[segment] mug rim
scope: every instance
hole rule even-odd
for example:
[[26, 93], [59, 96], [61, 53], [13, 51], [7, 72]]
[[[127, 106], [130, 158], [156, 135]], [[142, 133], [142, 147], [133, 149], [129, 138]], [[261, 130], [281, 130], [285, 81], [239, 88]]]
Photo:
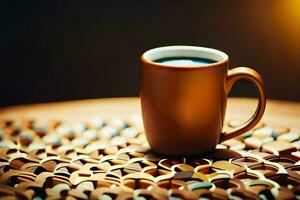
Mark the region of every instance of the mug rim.
[[[229, 59], [227, 54], [219, 50], [211, 48], [205, 47], [196, 46], [180, 45], [172, 45], [170, 46], [166, 46], [154, 48], [146, 51], [142, 54], [140, 58], [142, 62], [158, 67], [164, 68], [181, 69], [194, 69], [205, 68], [222, 65], [223, 64], [229, 61], [227, 60]], [[164, 64], [155, 62], [148, 57], [155, 53], [161, 52], [164, 51], [191, 51], [204, 52], [213, 55], [213, 54], [218, 56], [223, 59], [218, 60], [210, 58], [203, 57], [199, 57], [199, 58], [210, 59], [215, 61], [217, 61], [212, 63], [204, 65], [198, 65], [200, 66], [194, 65], [188, 65], [176, 66], [168, 64]], [[192, 57], [197, 57], [195, 56], [190, 56]], [[175, 57], [180, 57], [178, 56], [174, 56]], [[172, 57], [172, 56], [168, 56], [168, 57]], [[156, 58], [159, 59], [161, 58]]]

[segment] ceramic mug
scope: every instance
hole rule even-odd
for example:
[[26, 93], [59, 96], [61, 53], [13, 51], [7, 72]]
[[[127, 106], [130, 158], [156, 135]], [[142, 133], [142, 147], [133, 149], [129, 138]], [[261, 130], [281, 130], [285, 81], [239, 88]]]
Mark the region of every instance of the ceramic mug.
[[[245, 67], [240, 67], [229, 70], [228, 67], [229, 60], [227, 54], [218, 50], [204, 47], [186, 46], [167, 46], [153, 49], [147, 51], [141, 56], [140, 83], [140, 93], [144, 128], [148, 142], [153, 150], [158, 153], [168, 155], [187, 155], [198, 154], [214, 150], [217, 144], [242, 134], [254, 127], [259, 122], [263, 115], [266, 103], [263, 80], [259, 74], [252, 69]], [[227, 104], [227, 96], [231, 89], [234, 83], [240, 79], [244, 79], [248, 80], [256, 86], [258, 93], [258, 106], [253, 116], [246, 122], [240, 126], [227, 132], [222, 132]], [[174, 66], [155, 62], [155, 60], [171, 57], [193, 57], [214, 60], [215, 62], [210, 64], [199, 66]]]

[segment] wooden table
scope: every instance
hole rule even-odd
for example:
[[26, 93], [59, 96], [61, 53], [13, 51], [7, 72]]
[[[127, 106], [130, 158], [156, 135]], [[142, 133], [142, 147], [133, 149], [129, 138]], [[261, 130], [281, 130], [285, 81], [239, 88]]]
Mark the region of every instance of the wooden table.
[[[20, 120], [24, 118], [37, 119], [40, 121], [44, 121], [52, 119], [59, 119], [67, 122], [82, 122], [87, 121], [94, 117], [110, 118], [115, 117], [127, 118], [130, 117], [142, 124], [141, 118], [140, 99], [136, 97], [129, 98], [109, 98], [84, 100], [68, 101], [53, 103], [44, 103], [38, 104], [13, 106], [0, 108], [0, 119], [9, 119]], [[285, 126], [300, 130], [300, 103], [274, 100], [268, 100], [265, 114], [262, 120], [268, 124]], [[226, 119], [238, 120], [242, 122], [250, 118], [256, 107], [257, 103], [257, 99], [243, 98], [229, 98], [228, 103]]]

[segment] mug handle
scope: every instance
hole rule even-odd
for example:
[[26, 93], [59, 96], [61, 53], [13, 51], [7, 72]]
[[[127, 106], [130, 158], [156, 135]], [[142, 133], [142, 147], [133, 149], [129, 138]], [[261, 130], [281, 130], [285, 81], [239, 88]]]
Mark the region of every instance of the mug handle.
[[250, 119], [240, 126], [228, 131], [222, 133], [220, 139], [220, 143], [224, 141], [232, 138], [242, 134], [253, 128], [260, 120], [262, 117], [265, 110], [266, 103], [266, 99], [264, 89], [264, 83], [262, 77], [254, 70], [250, 68], [244, 67], [239, 67], [233, 69], [228, 72], [227, 80], [226, 81], [227, 90], [227, 94], [229, 93], [234, 83], [235, 83], [239, 80], [244, 79], [248, 80], [255, 85], [258, 93], [258, 99], [259, 99], [257, 107], [255, 112]]

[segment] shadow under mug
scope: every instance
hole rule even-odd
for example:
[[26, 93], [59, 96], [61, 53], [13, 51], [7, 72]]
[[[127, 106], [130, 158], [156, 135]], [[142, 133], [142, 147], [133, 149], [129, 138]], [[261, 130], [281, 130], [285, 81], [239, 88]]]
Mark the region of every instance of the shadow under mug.
[[[255, 126], [262, 117], [265, 109], [266, 101], [263, 80], [259, 74], [252, 69], [245, 67], [238, 67], [228, 71], [228, 56], [224, 53], [218, 50], [203, 47], [187, 46], [168, 46], [152, 49], [147, 51], [141, 56], [140, 83], [140, 92], [143, 121], [147, 139], [153, 151], [161, 154], [170, 155], [189, 155], [198, 154], [214, 150], [217, 144], [246, 132]], [[242, 78], [250, 81], [256, 86], [258, 93], [258, 106], [253, 116], [246, 122], [239, 127], [233, 129], [227, 132], [222, 132], [226, 109], [227, 101], [227, 96], [231, 89], [234, 83]], [[216, 62], [202, 66], [174, 66], [162, 63], [155, 62], [155, 60], [172, 57], [190, 57], [214, 60]]]

